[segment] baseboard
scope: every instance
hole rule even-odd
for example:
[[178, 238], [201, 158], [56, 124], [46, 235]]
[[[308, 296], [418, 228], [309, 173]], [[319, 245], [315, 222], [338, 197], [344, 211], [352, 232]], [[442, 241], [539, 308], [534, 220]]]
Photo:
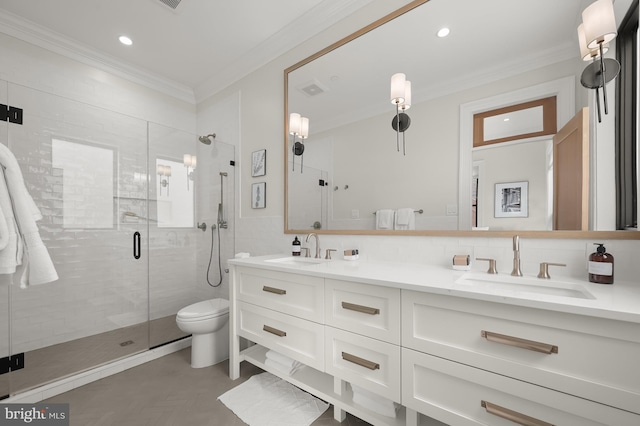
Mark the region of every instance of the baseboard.
[[118, 373], [183, 349], [191, 345], [191, 336], [174, 342], [109, 363], [45, 385], [14, 395], [1, 401], [0, 404], [7, 403], [36, 403], [87, 384]]

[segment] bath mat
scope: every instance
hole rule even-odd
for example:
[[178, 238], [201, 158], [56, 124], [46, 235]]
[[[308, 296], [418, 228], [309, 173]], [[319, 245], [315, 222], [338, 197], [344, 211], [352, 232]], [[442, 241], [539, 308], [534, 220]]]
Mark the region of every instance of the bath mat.
[[305, 392], [270, 373], [266, 372], [251, 377], [247, 381], [223, 394], [218, 399], [238, 416], [244, 422], [251, 426], [309, 426], [328, 409], [329, 404]]

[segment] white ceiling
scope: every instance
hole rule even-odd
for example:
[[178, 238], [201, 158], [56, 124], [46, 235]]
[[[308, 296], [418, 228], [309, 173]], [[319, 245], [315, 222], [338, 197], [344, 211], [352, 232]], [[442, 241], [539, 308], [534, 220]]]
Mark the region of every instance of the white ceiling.
[[[334, 24], [374, 0], [182, 0], [175, 10], [157, 0], [0, 0], [0, 31], [10, 35], [109, 70], [160, 89], [177, 97], [192, 102], [199, 102]], [[504, 53], [519, 50], [534, 51], [534, 42], [545, 45], [541, 35], [555, 28], [550, 22], [515, 17], [516, 11], [509, 12], [487, 0], [481, 2], [482, 16], [452, 0], [431, 0], [429, 7], [444, 8], [444, 17], [467, 20], [455, 30], [471, 37], [478, 37], [478, 27], [487, 28], [509, 26], [503, 33], [485, 39], [487, 48], [478, 49], [470, 44], [456, 45], [455, 49], [449, 49], [450, 59], [438, 60], [439, 76], [435, 81], [442, 85], [444, 76], [453, 74], [461, 66], [456, 61], [460, 58], [472, 57], [480, 51], [486, 54], [497, 51], [505, 58]], [[580, 20], [578, 11], [594, 0], [575, 0], [582, 5], [580, 9], [541, 2], [554, 15], [554, 22], [565, 22], [559, 28], [573, 34]], [[530, 34], [526, 47], [509, 35], [523, 31]], [[379, 54], [387, 43], [403, 43], [404, 37], [387, 37], [387, 41], [376, 44]], [[117, 39], [122, 33], [130, 36], [135, 44], [128, 47], [120, 44]], [[615, 8], [627, 7], [631, 0], [617, 0]], [[410, 0], [392, 0], [400, 6]], [[500, 41], [501, 47], [497, 50], [495, 40]], [[424, 60], [435, 57], [427, 53]], [[423, 34], [417, 40], [427, 40]]]
[[[62, 53], [73, 51], [74, 55], [95, 63], [108, 64], [125, 74], [137, 75], [138, 79], [146, 79], [171, 88], [172, 93], [184, 99], [199, 101], [223, 88], [333, 24], [372, 0], [182, 0], [175, 10], [158, 0], [0, 0], [0, 31]], [[128, 47], [119, 43], [117, 37], [126, 33], [135, 43]]]

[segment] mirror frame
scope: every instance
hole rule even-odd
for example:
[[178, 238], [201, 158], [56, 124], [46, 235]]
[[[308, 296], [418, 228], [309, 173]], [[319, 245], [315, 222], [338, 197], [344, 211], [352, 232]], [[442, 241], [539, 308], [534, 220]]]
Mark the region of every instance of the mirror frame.
[[333, 235], [420, 236], [453, 237], [509, 238], [516, 234], [522, 237], [528, 238], [565, 239], [640, 240], [640, 231], [552, 231], [544, 230], [540, 231], [526, 230], [477, 231], [469, 230], [335, 230], [316, 229], [304, 230], [289, 229], [288, 212], [289, 205], [288, 194], [289, 175], [288, 170], [288, 150], [289, 144], [288, 121], [289, 114], [288, 97], [288, 74], [363, 35], [408, 12], [430, 1], [428, 0], [415, 0], [317, 52], [289, 67], [284, 70], [284, 113], [283, 117], [284, 147], [284, 234], [305, 234], [312, 232], [319, 234]]

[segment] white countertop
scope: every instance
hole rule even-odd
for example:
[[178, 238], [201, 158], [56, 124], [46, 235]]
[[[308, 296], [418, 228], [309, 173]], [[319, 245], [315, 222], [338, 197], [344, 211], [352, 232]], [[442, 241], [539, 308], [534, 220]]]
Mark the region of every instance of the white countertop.
[[[340, 259], [324, 261], [317, 263], [304, 263], [306, 259], [302, 258], [292, 262], [272, 262], [274, 260], [291, 258], [286, 254], [230, 259], [230, 265], [244, 266], [362, 283], [495, 302], [527, 307], [640, 323], [640, 283], [624, 282], [617, 281], [612, 285], [595, 284], [588, 282], [587, 278], [580, 280], [565, 278], [546, 280], [538, 279], [534, 276], [512, 277], [507, 274], [492, 275], [474, 271], [469, 272], [452, 270], [445, 267], [395, 262], [369, 262], [362, 260], [349, 261]], [[594, 298], [573, 297], [545, 294], [525, 290], [536, 286], [549, 287], [563, 287], [587, 290]], [[469, 285], [462, 282], [466, 277], [504, 282], [495, 288], [491, 285]], [[510, 284], [517, 289], [512, 290]]]

